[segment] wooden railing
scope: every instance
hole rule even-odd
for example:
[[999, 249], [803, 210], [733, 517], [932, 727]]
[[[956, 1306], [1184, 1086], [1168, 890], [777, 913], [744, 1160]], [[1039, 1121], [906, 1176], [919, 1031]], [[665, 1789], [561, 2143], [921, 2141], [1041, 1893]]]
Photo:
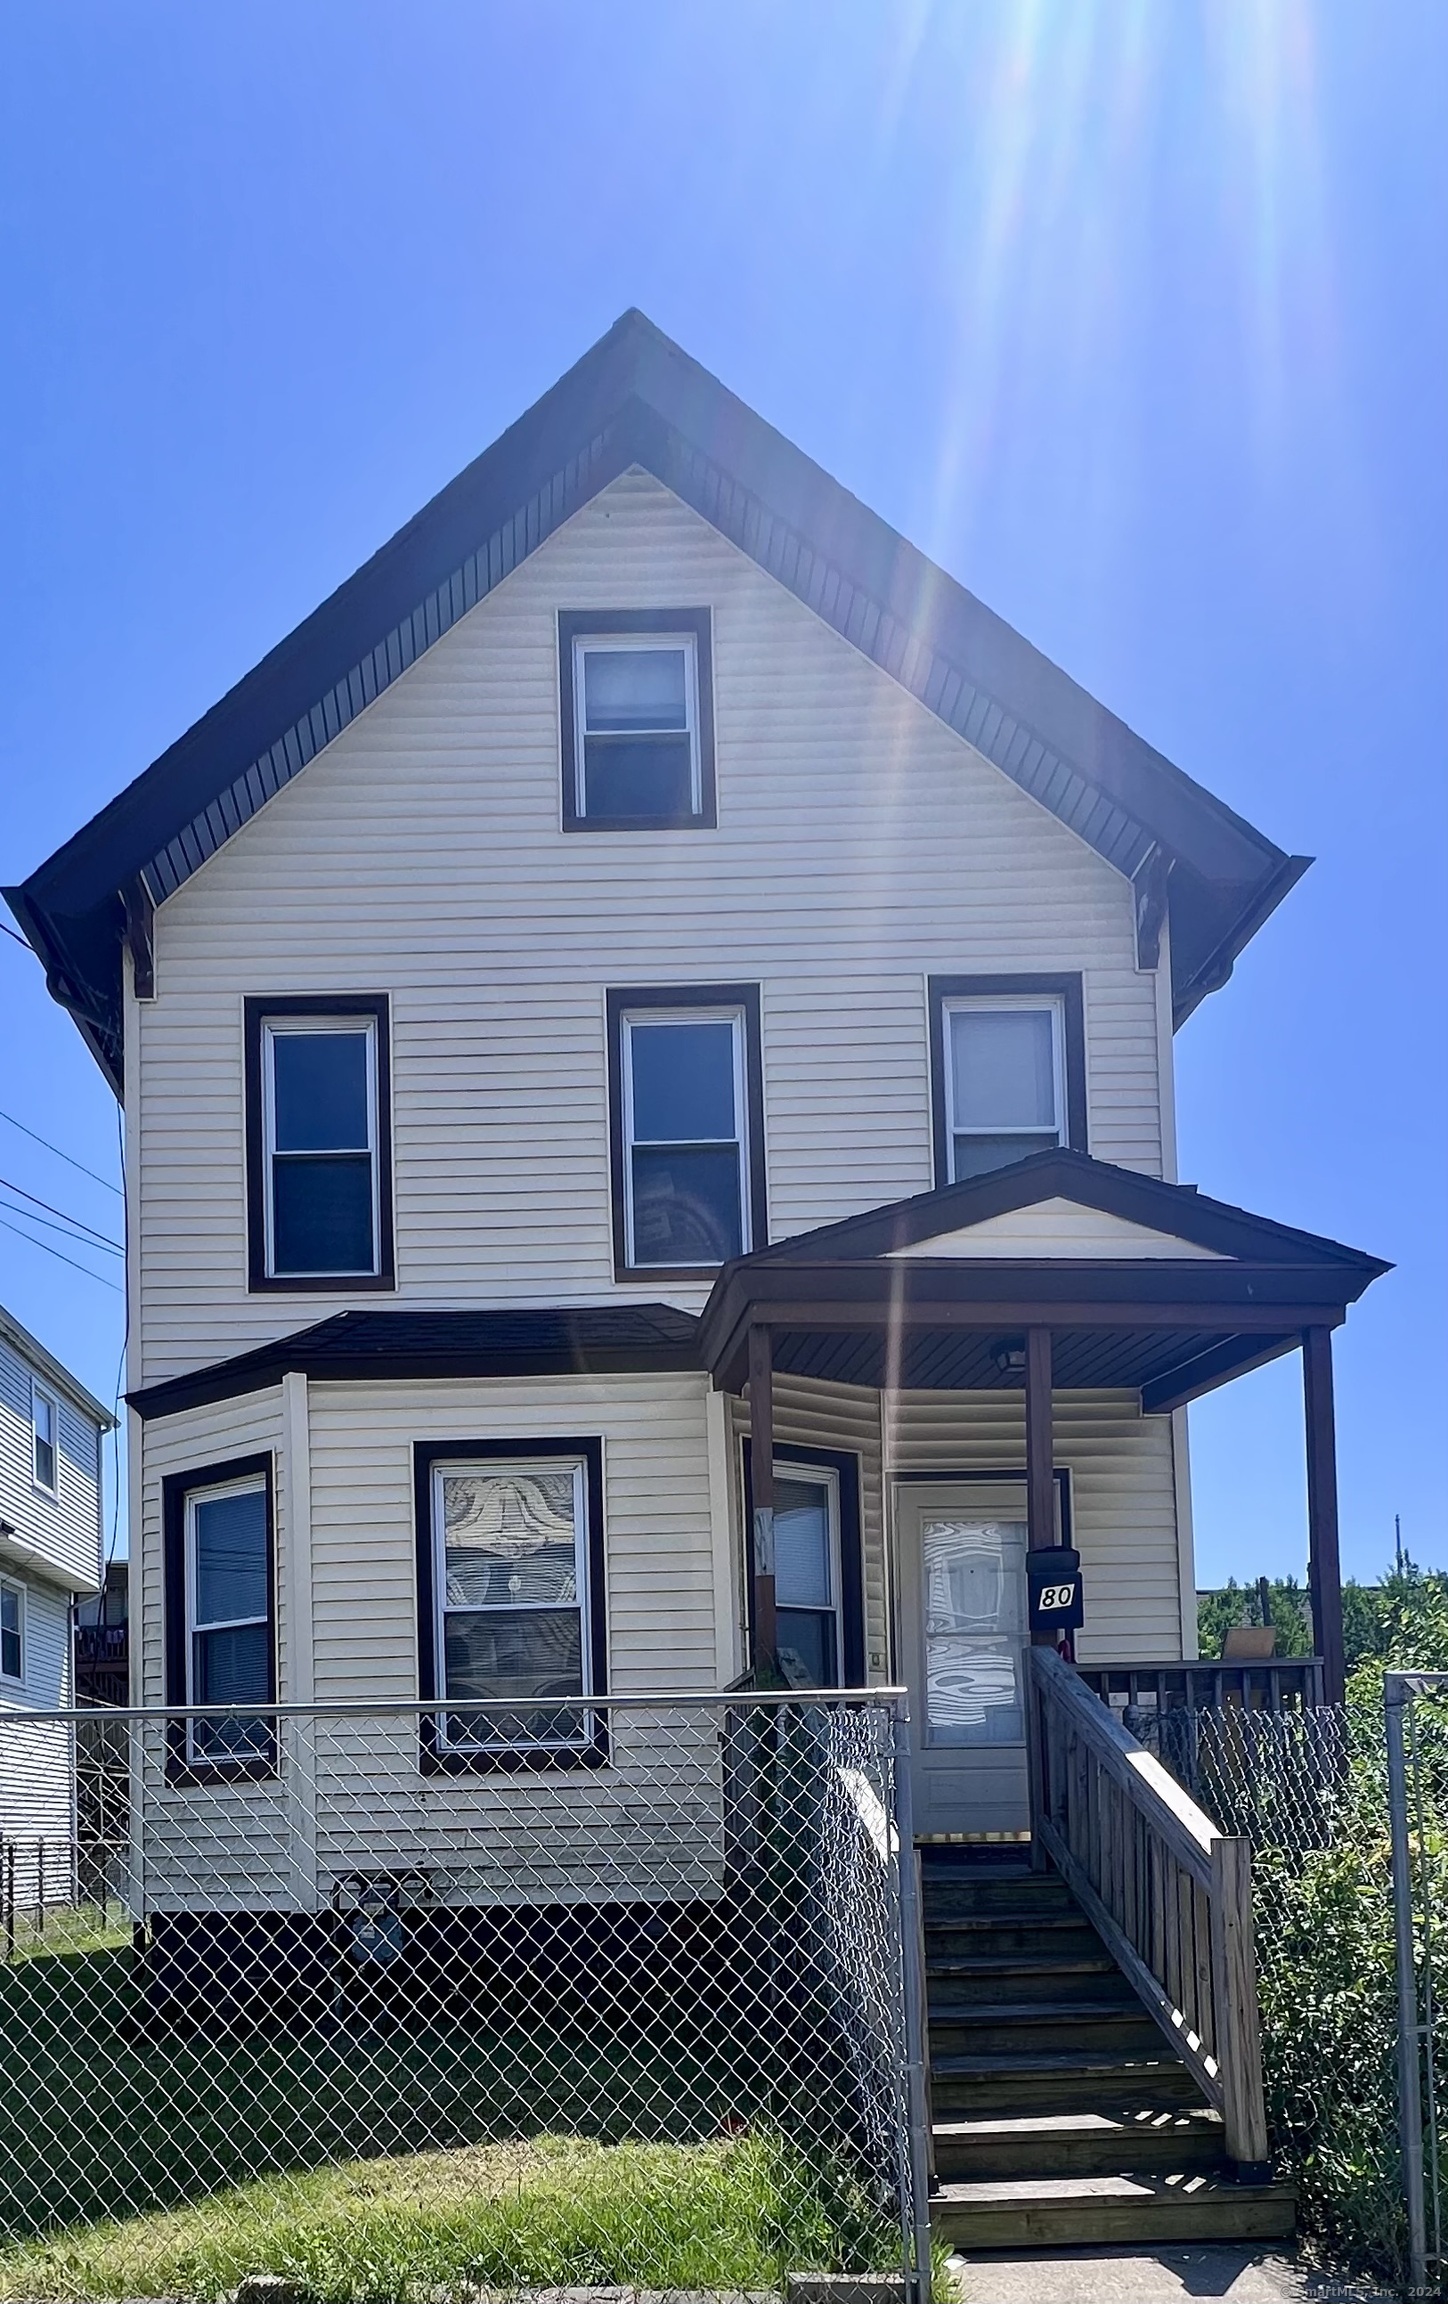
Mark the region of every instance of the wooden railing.
[[1036, 1845], [1057, 1867], [1150, 2012], [1223, 2116], [1227, 2154], [1244, 2176], [1265, 2177], [1268, 2161], [1252, 1914], [1249, 1842], [1222, 1833], [1150, 1754], [1127, 1733], [1104, 1703], [1053, 1650], [1028, 1649], [1030, 1759]]
[[1095, 1663], [1076, 1667], [1080, 1678], [1104, 1701], [1124, 1700], [1126, 1705], [1164, 1712], [1175, 1709], [1221, 1711], [1230, 1707], [1278, 1712], [1319, 1705], [1324, 1701], [1322, 1661], [1314, 1657], [1280, 1658], [1247, 1660], [1195, 1660], [1154, 1665]]

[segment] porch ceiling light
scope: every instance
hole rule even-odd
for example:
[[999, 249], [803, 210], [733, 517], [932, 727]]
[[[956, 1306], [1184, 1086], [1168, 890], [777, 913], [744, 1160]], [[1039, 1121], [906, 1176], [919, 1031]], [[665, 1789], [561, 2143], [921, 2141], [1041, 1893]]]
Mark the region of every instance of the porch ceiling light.
[[1024, 1337], [1009, 1337], [997, 1340], [990, 1348], [992, 1360], [999, 1374], [1004, 1377], [1024, 1375], [1027, 1362], [1027, 1349]]

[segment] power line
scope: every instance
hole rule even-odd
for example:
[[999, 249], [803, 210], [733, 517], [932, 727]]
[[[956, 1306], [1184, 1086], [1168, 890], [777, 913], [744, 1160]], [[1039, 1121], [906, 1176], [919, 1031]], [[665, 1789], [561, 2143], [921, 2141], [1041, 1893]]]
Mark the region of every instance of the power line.
[[58, 1232], [76, 1245], [94, 1246], [100, 1251], [124, 1257], [124, 1249], [97, 1236], [85, 1237], [70, 1224], [52, 1219], [15, 1206], [10, 1202], [0, 1198], [0, 1210], [23, 1218], [25, 1222]]
[[66, 1223], [89, 1235], [101, 1245], [117, 1253], [124, 1253], [123, 1245], [54, 1205], [47, 1202], [4, 1177], [0, 1177], [0, 1186], [38, 1207], [47, 1211], [49, 1215], [63, 1219]]
[[7, 1112], [0, 1110], [0, 1118], [23, 1133], [67, 1163], [117, 1195], [122, 1196], [119, 1187], [75, 1159]]
[[124, 1293], [120, 1285], [62, 1253], [46, 1242], [37, 1240], [29, 1233], [0, 1216], [0, 1227], [12, 1232], [32, 1245], [38, 1247], [80, 1272], [117, 1293]]

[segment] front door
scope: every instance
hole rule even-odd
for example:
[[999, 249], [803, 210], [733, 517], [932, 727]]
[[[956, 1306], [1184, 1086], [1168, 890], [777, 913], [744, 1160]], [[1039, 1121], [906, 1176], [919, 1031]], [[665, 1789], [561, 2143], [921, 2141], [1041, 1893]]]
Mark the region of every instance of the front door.
[[1029, 1827], [1029, 1796], [1024, 1735], [1023, 1652], [1027, 1637], [1026, 1549], [1027, 1535], [1024, 1482], [902, 1483], [896, 1492], [902, 1663], [910, 1696], [913, 1803], [917, 1835], [1019, 1833]]

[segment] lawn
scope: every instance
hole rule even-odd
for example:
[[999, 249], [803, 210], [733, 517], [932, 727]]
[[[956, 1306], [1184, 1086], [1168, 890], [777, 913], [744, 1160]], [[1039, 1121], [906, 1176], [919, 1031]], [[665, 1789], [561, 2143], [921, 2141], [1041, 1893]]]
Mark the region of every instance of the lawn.
[[820, 2105], [802, 2109], [780, 2058], [771, 2072], [681, 2019], [621, 2034], [597, 2025], [346, 2029], [319, 2024], [268, 2033], [149, 2029], [133, 1983], [129, 1943], [59, 1930], [0, 1971], [0, 2234], [0, 2297], [222, 2296], [248, 2270], [286, 2273], [324, 2304], [414, 2298], [441, 2286], [604, 2283], [672, 2287], [775, 2287], [786, 2268], [887, 2268], [898, 2262], [899, 2230], [820, 2141]]

